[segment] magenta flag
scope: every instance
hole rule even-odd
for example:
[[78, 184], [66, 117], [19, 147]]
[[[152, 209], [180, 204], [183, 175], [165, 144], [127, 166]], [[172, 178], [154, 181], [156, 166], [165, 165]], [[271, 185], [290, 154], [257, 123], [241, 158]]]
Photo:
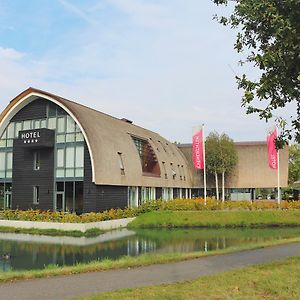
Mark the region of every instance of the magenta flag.
[[203, 136], [203, 132], [201, 128], [199, 131], [198, 131], [194, 134], [192, 139], [193, 143], [193, 163], [195, 168], [198, 169], [204, 169], [204, 161]]
[[275, 143], [277, 136], [277, 132], [276, 128], [272, 131], [270, 131], [267, 137], [268, 156], [269, 167], [272, 169], [277, 170], [278, 168], [278, 160], [277, 151]]

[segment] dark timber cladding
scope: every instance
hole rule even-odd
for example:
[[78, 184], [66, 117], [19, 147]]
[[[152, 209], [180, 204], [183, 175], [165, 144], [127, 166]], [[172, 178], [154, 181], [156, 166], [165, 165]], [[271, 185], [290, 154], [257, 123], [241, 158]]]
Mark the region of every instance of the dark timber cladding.
[[50, 101], [43, 99], [37, 99], [31, 103], [23, 108], [13, 117], [11, 121], [18, 121], [29, 120], [33, 119], [46, 118], [47, 112], [47, 103]]
[[[53, 210], [54, 168], [54, 131], [46, 129], [41, 129], [39, 130], [21, 131], [19, 134], [19, 138], [14, 140], [13, 151], [13, 163], [12, 208], [15, 209], [19, 208], [23, 209], [36, 208], [44, 210]], [[33, 201], [34, 186], [39, 186], [39, 203], [34, 205]], [[39, 170], [34, 170], [34, 156], [39, 152]], [[28, 137], [35, 137], [29, 139]]]
[[92, 182], [92, 178], [91, 163], [89, 152], [87, 147], [85, 143], [84, 156], [84, 212], [97, 211], [101, 211], [106, 210], [112, 208], [112, 203], [115, 207], [124, 208], [127, 206], [128, 190], [126, 186], [117, 186], [101, 185], [97, 185]]

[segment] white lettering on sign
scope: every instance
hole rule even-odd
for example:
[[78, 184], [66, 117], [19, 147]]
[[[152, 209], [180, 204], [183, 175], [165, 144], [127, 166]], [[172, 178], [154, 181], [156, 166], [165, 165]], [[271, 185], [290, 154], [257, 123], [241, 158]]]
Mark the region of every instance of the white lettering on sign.
[[38, 138], [42, 137], [41, 136], [39, 131], [32, 131], [34, 132], [30, 132], [22, 133], [21, 135], [21, 139], [25, 141], [22, 142], [25, 144], [37, 143], [38, 142]]
[[33, 131], [35, 132], [31, 132], [23, 133], [21, 135], [21, 139], [33, 139], [40, 138], [40, 132], [38, 131]]

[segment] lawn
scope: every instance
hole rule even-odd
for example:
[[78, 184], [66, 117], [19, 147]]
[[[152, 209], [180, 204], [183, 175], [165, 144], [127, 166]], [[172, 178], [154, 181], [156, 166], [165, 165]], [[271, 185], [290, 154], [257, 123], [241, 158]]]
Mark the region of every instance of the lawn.
[[93, 296], [84, 299], [94, 300], [101, 299], [158, 299], [176, 299], [243, 299], [300, 299], [300, 257], [296, 257], [276, 262], [242, 269], [228, 272], [221, 273], [217, 275], [203, 277], [197, 280], [187, 282], [134, 289], [130, 289]]
[[289, 226], [300, 226], [300, 210], [266, 210], [264, 211], [157, 211], [146, 213], [137, 217], [134, 221], [129, 224], [129, 228], [145, 228], [168, 227], [197, 227], [216, 228], [251, 227], [249, 228], [258, 227]]

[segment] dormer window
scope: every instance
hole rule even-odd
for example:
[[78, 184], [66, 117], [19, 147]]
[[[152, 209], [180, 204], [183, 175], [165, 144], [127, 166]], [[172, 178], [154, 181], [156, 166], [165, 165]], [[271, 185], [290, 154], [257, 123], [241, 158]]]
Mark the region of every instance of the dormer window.
[[134, 136], [132, 136], [133, 141], [137, 149], [138, 153], [140, 157], [143, 174], [143, 175], [152, 176], [160, 176], [160, 170], [156, 155], [152, 147], [148, 141], [149, 140], [139, 138]]

